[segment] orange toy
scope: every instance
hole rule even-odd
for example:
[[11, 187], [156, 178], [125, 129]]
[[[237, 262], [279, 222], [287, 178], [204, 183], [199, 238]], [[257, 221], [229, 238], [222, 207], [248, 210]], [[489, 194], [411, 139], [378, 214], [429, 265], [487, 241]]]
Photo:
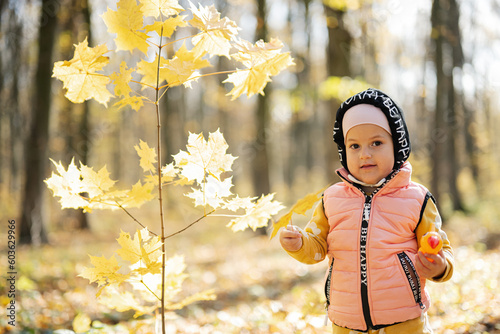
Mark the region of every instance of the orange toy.
[[[425, 254], [436, 254], [441, 250], [442, 246], [442, 239], [439, 234], [440, 233], [434, 232], [429, 232], [422, 236], [421, 241], [421, 245], [419, 251], [420, 251]], [[433, 260], [428, 258], [427, 259], [432, 262], [433, 262]]]

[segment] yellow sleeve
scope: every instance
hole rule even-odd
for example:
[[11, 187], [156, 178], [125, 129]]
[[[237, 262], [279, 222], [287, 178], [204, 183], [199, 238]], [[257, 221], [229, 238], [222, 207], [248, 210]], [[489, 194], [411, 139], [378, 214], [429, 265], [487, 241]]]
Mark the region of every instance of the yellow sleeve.
[[453, 275], [454, 261], [453, 249], [452, 248], [446, 234], [442, 229], [442, 221], [436, 205], [432, 197], [430, 197], [427, 201], [421, 220], [415, 231], [419, 249], [420, 247], [420, 240], [423, 235], [428, 232], [434, 231], [439, 233], [443, 241], [442, 249], [447, 261], [447, 267], [444, 273], [441, 277], [436, 277], [430, 280], [437, 282], [444, 282], [450, 279]]
[[306, 226], [304, 230], [298, 228], [302, 235], [302, 247], [297, 251], [293, 252], [287, 251], [291, 256], [302, 263], [313, 264], [320, 262], [327, 256], [327, 236], [329, 232], [329, 224], [324, 212], [323, 203], [323, 199], [316, 207], [312, 217]]

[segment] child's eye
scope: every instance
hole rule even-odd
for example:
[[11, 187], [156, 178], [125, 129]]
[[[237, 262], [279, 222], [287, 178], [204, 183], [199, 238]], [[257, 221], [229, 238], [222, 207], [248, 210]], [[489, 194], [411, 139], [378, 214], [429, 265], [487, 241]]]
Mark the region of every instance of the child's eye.
[[350, 148], [353, 149], [358, 149], [359, 147], [359, 145], [357, 144], [354, 144], [350, 145]]
[[381, 141], [374, 141], [372, 145], [375, 146], [379, 146], [383, 144]]

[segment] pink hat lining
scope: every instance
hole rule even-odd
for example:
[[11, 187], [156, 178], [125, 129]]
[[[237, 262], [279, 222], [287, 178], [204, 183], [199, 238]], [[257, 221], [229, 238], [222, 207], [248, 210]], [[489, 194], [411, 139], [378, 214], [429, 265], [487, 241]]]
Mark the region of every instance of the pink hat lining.
[[392, 135], [388, 120], [383, 112], [378, 108], [370, 104], [359, 104], [347, 110], [343, 118], [342, 125], [344, 140], [345, 140], [347, 134], [350, 129], [358, 125], [365, 124], [373, 124], [378, 126], [382, 128]]

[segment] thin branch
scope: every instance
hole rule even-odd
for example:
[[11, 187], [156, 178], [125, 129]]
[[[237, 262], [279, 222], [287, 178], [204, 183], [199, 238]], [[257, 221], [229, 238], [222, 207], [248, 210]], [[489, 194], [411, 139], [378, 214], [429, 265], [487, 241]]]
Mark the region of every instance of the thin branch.
[[[146, 86], [147, 87], [151, 88], [155, 90], [156, 90], [158, 89], [154, 86], [138, 81], [134, 80], [131, 80], [129, 81], [135, 83]], [[142, 95], [141, 93], [140, 95]]]
[[[126, 209], [120, 204], [116, 201], [115, 201], [118, 207], [122, 210], [133, 220], [142, 227], [145, 228], [147, 228], [145, 225], [144, 225], [138, 220]], [[151, 231], [149, 231], [149, 227], [148, 230], [151, 234], [157, 236], [159, 235]]]
[[160, 302], [161, 300], [161, 298], [156, 295], [145, 283], [141, 278], [141, 281], [140, 282], [145, 286], [147, 290], [151, 292]]
[[[91, 199], [87, 197], [80, 195], [79, 196], [83, 199], [89, 201], [95, 202], [111, 206], [112, 207], [116, 207], [124, 211], [129, 217], [143, 228], [147, 228], [147, 226], [144, 225], [136, 218], [116, 200], [115, 199], [115, 204], [97, 200]], [[149, 231], [149, 227], [148, 230], [151, 234], [157, 236], [159, 235], [151, 231]]]
[[217, 215], [212, 215], [212, 217], [224, 217], [235, 218], [239, 218], [243, 216], [241, 215], [237, 215], [221, 214], [215, 214]]
[[163, 96], [167, 93], [169, 87], [166, 87], [168, 88], [164, 90], [164, 91], [159, 98], [159, 100], [161, 100]]
[[197, 36], [195, 35], [197, 34], [185, 37], [175, 40], [174, 40], [163, 45], [160, 47], [162, 48], [166, 46], [168, 46], [177, 42], [191, 38], [195, 36]]
[[[165, 85], [159, 87], [159, 89], [161, 89], [167, 87], [172, 87], [176, 85], [180, 85], [185, 83], [189, 81], [195, 80], [200, 78], [214, 75], [225, 74], [229, 74], [234, 73], [238, 70], [228, 70], [226, 71], [222, 71], [210, 73], [203, 74], [192, 78], [186, 81], [182, 82], [179, 81], [168, 83]], [[246, 68], [248, 69], [239, 69], [240, 72], [241, 71], [248, 71], [252, 69], [250, 68]]]
[[[162, 184], [161, 165], [162, 154], [161, 137], [161, 116], [159, 106], [159, 94], [160, 72], [161, 55], [162, 49], [163, 29], [162, 25], [160, 32], [160, 40], [158, 48], [157, 78], [156, 87], [156, 97], [155, 102], [157, 121], [157, 163], [158, 185], [159, 206], [160, 218], [162, 248], [161, 292], [160, 305], [161, 303], [161, 330], [162, 334], [166, 334], [165, 321], [165, 273], [166, 259], [165, 236], [165, 228], [163, 210]], [[163, 21], [163, 14], [161, 14], [161, 21]]]
[[165, 240], [169, 238], [179, 234], [183, 232], [194, 225], [200, 221], [204, 218], [210, 215], [217, 210], [212, 210], [212, 211], [205, 214], [184, 228], [174, 233], [169, 235], [164, 238]]

